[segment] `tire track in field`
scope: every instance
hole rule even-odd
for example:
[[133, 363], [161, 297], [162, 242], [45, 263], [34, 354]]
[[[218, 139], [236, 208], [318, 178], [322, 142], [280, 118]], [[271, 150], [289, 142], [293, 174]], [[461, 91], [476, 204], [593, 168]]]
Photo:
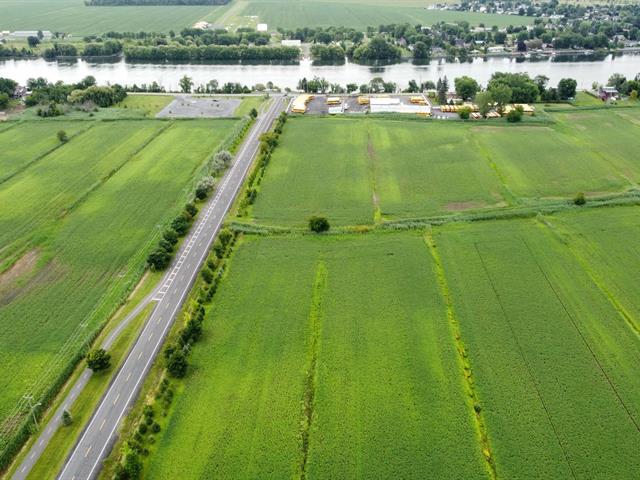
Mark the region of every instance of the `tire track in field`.
[[617, 389], [603, 367], [600, 361], [587, 340], [582, 331], [578, 326], [574, 316], [572, 315], [554, 286], [550, 280], [546, 272], [542, 267], [527, 242], [523, 239], [521, 240], [529, 252], [532, 258], [543, 277], [564, 311], [573, 327], [590, 353], [594, 361], [621, 405], [638, 432], [640, 432], [640, 425], [631, 412], [623, 400]]
[[491, 276], [478, 246], [478, 242], [474, 242], [474, 248], [482, 266], [484, 273], [491, 288], [502, 313], [502, 316], [510, 331], [518, 350], [519, 354], [523, 361], [535, 390], [538, 398], [544, 410], [564, 457], [566, 463], [571, 473], [573, 479], [576, 480], [577, 478], [574, 470], [564, 446], [560, 438], [557, 428], [553, 422], [548, 407], [543, 398], [530, 365], [527, 360], [520, 342], [516, 334], [494, 282]]
[[304, 390], [302, 402], [301, 441], [301, 456], [299, 469], [300, 475], [299, 479], [303, 480], [307, 478], [307, 463], [309, 450], [310, 432], [313, 419], [314, 403], [316, 388], [317, 365], [321, 328], [321, 314], [322, 300], [326, 286], [327, 276], [326, 264], [321, 259], [317, 264], [311, 304], [309, 315], [309, 328], [310, 332], [309, 345], [309, 363], [305, 380]]
[[367, 155], [369, 159], [370, 167], [370, 184], [372, 191], [372, 199], [374, 210], [374, 223], [377, 224], [381, 223], [382, 217], [382, 213], [379, 204], [379, 199], [377, 189], [376, 175], [377, 157], [370, 129], [370, 124], [367, 127]]
[[494, 161], [489, 150], [478, 137], [472, 134], [472, 141], [476, 146], [478, 152], [487, 162], [490, 168], [494, 173], [503, 191], [502, 196], [508, 206], [518, 205], [521, 203], [518, 197], [511, 191], [503, 174]]
[[479, 399], [475, 391], [472, 370], [467, 350], [462, 340], [460, 328], [451, 297], [447, 279], [436, 244], [431, 231], [427, 231], [423, 238], [434, 262], [439, 289], [446, 306], [447, 317], [453, 336], [459, 362], [463, 371], [464, 382], [472, 402], [471, 413], [474, 419], [476, 430], [480, 440], [479, 445], [488, 468], [490, 477], [494, 480], [498, 478], [495, 461], [492, 452], [487, 429]]

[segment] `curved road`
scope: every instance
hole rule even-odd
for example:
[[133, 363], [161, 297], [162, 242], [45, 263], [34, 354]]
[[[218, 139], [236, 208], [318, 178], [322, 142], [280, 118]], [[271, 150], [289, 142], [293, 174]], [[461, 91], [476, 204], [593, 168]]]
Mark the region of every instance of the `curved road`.
[[[285, 106], [281, 96], [276, 96], [266, 110], [259, 117], [247, 135], [232, 166], [221, 180], [215, 195], [200, 212], [190, 234], [185, 241], [174, 263], [158, 288], [142, 304], [156, 300], [157, 304], [142, 331], [100, 402], [92, 417], [57, 478], [65, 480], [82, 480], [96, 478], [102, 466], [102, 460], [110, 453], [121, 420], [136, 397], [141, 385], [198, 273], [200, 267], [208, 254], [225, 216], [232, 204], [258, 151], [260, 135], [268, 130]], [[61, 422], [57, 412], [34, 444], [24, 461], [17, 469], [13, 479], [22, 479], [26, 477]], [[63, 407], [68, 409], [88, 380], [91, 372], [84, 372], [63, 403]]]

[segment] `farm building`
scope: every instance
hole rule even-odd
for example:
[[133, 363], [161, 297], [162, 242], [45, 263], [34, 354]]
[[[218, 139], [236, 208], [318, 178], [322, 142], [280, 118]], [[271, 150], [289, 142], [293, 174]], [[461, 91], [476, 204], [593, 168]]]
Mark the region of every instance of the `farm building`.
[[[38, 37], [38, 31], [14, 31], [9, 33], [9, 38], [16, 39], [25, 39], [29, 37]], [[41, 31], [42, 35], [44, 39], [49, 39], [53, 37], [53, 34], [49, 31]]]
[[400, 98], [378, 97], [372, 97], [370, 100], [370, 109], [371, 113], [403, 113], [423, 115], [427, 116], [431, 114], [431, 109], [429, 105], [414, 104], [401, 102]]
[[268, 25], [265, 23], [259, 23], [258, 25], [257, 23], [256, 30], [259, 32], [267, 32], [268, 30]]

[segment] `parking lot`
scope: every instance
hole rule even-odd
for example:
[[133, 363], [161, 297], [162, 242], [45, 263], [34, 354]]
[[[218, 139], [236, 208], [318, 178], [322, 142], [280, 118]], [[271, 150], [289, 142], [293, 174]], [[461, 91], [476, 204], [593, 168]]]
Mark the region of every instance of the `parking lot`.
[[242, 100], [240, 98], [222, 97], [197, 97], [189, 95], [179, 95], [173, 101], [157, 114], [156, 118], [213, 118], [232, 117]]

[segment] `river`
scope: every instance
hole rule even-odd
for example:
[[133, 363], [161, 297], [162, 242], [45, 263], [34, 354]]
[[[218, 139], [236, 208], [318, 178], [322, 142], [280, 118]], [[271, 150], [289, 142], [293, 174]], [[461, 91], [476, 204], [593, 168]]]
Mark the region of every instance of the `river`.
[[0, 77], [8, 77], [24, 84], [28, 78], [44, 77], [50, 81], [76, 82], [89, 75], [94, 76], [100, 84], [117, 83], [125, 85], [146, 84], [156, 81], [169, 90], [178, 90], [178, 80], [185, 74], [193, 78], [195, 85], [203, 84], [215, 78], [220, 84], [227, 82], [238, 82], [250, 86], [271, 81], [277, 86], [295, 88], [299, 79], [317, 76], [342, 85], [349, 83], [363, 84], [376, 76], [398, 83], [403, 89], [411, 79], [421, 82], [429, 80], [435, 81], [445, 75], [451, 80], [465, 74], [484, 84], [495, 71], [516, 72], [527, 72], [530, 76], [546, 75], [553, 86], [562, 78], [570, 77], [577, 80], [579, 88], [590, 88], [593, 82], [605, 83], [612, 73], [620, 73], [631, 78], [640, 73], [640, 55], [628, 54], [618, 56], [610, 55], [598, 60], [587, 57], [561, 58], [546, 58], [539, 60], [527, 60], [502, 57], [476, 58], [468, 63], [451, 63], [444, 60], [435, 60], [425, 65], [416, 65], [406, 62], [385, 66], [366, 66], [349, 63], [341, 65], [317, 66], [307, 59], [296, 65], [192, 64], [160, 64], [128, 63], [123, 60], [108, 63], [79, 60], [71, 62], [49, 61], [42, 59], [0, 61]]

